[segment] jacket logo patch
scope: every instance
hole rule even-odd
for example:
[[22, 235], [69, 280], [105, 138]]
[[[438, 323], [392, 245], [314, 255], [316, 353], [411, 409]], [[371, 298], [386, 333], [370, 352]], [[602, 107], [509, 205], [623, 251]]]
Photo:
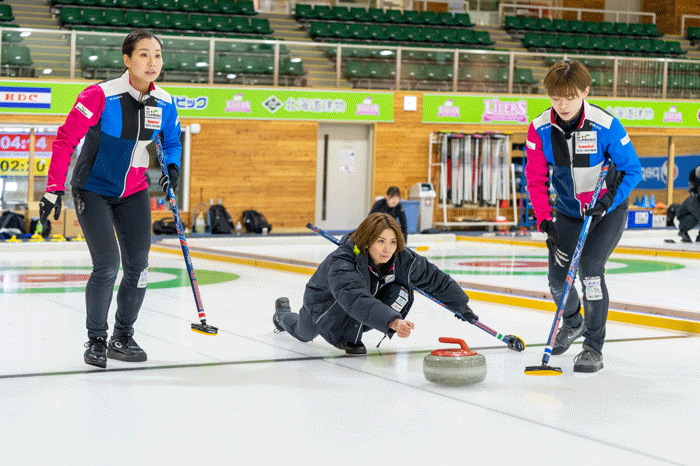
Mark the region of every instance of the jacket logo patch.
[[625, 137], [621, 139], [621, 143], [623, 146], [629, 143], [630, 141], [630, 139], [628, 135], [625, 136]]
[[146, 129], [157, 130], [161, 129], [161, 120], [159, 119], [147, 118], [145, 120], [145, 125], [144, 125]]
[[79, 102], [78, 102], [75, 107], [76, 109], [88, 119], [91, 119], [93, 116], [93, 112], [92, 112], [83, 104]]
[[586, 132], [578, 132], [574, 134], [576, 135], [575, 142], [575, 154], [593, 154], [597, 152], [597, 132], [593, 131], [588, 131]]
[[145, 107], [145, 117], [148, 119], [161, 119], [162, 117], [162, 110], [160, 107], [146, 106]]

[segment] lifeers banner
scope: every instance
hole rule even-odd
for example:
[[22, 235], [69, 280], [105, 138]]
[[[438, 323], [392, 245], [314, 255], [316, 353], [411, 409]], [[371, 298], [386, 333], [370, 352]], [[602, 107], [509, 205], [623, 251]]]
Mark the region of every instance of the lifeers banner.
[[[549, 99], [543, 96], [539, 97], [499, 95], [472, 95], [423, 93], [422, 122], [428, 123], [484, 124], [491, 123], [499, 124], [526, 125], [541, 113], [551, 106]], [[700, 101], [641, 100], [588, 98], [589, 102], [602, 108], [618, 118], [624, 127], [700, 128]]]

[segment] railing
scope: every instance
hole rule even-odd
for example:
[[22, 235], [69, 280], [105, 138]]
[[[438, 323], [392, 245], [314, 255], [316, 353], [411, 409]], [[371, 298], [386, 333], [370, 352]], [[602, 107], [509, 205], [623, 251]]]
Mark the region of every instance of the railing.
[[[269, 40], [160, 36], [164, 43], [164, 65], [160, 82], [210, 84], [234, 86], [260, 86], [323, 87], [425, 91], [542, 94], [541, 80], [547, 68], [556, 60], [565, 57], [577, 59], [586, 64], [594, 79], [591, 94], [600, 97], [615, 97], [619, 96], [693, 99], [700, 96], [700, 61], [665, 58], [653, 58], [565, 53], [543, 53], [435, 47], [419, 47]], [[2, 76], [107, 80], [124, 72], [121, 52], [123, 34], [18, 28], [0, 28], [4, 41], [6, 32], [12, 32], [21, 41], [0, 43], [0, 53], [3, 57]], [[320, 84], [303, 71], [303, 60], [310, 60], [320, 50], [327, 59], [330, 81]], [[56, 43], [56, 48], [69, 46], [67, 56], [43, 51]], [[187, 56], [190, 60], [183, 67], [175, 66]], [[262, 63], [264, 68], [254, 68]]]
[[656, 14], [647, 12], [637, 12], [614, 10], [606, 10], [582, 8], [562, 7], [555, 7], [543, 5], [514, 4], [504, 3], [500, 3], [498, 8], [499, 20], [499, 24], [503, 24], [505, 16], [506, 10], [516, 15], [521, 14], [522, 11], [537, 12], [538, 17], [543, 17], [543, 12], [547, 10], [549, 19], [553, 19], [553, 12], [576, 12], [578, 21], [582, 19], [582, 13], [593, 13], [609, 15], [615, 15], [615, 22], [620, 22], [620, 17], [624, 16], [629, 24], [631, 16], [639, 19], [650, 16], [652, 24], [656, 24]]
[[696, 19], [700, 20], [700, 15], [697, 15], [685, 14], [681, 16], [681, 27], [680, 34], [683, 35], [686, 33], [685, 23], [686, 19]]

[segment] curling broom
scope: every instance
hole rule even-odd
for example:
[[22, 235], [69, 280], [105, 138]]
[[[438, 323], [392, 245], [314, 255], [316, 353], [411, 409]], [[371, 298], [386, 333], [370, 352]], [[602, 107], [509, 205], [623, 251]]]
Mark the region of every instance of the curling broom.
[[194, 332], [214, 336], [218, 334], [218, 328], [207, 324], [206, 317], [200, 295], [189, 251], [184, 233], [184, 229], [181, 220], [177, 206], [174, 193], [170, 185], [170, 181], [165, 160], [165, 156], [162, 147], [160, 137], [157, 137], [155, 142], [158, 159], [163, 173], [168, 182], [168, 188], [167, 197], [169, 201], [177, 227], [177, 230], [186, 265], [200, 320], [200, 324], [192, 323], [191, 328]]
[[[591, 216], [585, 216], [582, 228], [579, 237], [570, 265], [565, 282], [564, 288], [550, 332], [548, 342], [545, 348], [541, 366], [527, 366], [525, 370], [525, 375], [538, 376], [557, 376], [562, 374], [561, 368], [549, 366], [548, 364], [558, 329], [558, 325], [564, 311], [564, 307], [576, 276], [579, 261], [590, 227], [592, 219]], [[597, 202], [604, 181], [608, 171], [610, 160], [606, 159], [601, 170], [592, 198], [591, 207], [595, 205], [594, 200]]]

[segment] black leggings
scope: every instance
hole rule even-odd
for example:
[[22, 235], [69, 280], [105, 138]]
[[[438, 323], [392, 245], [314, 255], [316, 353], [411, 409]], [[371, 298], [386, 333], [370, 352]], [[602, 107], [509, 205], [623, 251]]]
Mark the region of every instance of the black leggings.
[[114, 336], [133, 335], [134, 331], [133, 326], [136, 320], [145, 295], [147, 283], [148, 256], [151, 244], [151, 220], [150, 199], [147, 189], [123, 198], [105, 196], [92, 192], [73, 188], [72, 192], [75, 203], [77, 217], [92, 258], [93, 269], [86, 287], [86, 304], [88, 337], [107, 337], [108, 324], [107, 319], [115, 284], [121, 261], [123, 269], [123, 276], [117, 292], [117, 306], [114, 330]]
[[[590, 229], [581, 254], [578, 269], [578, 275], [582, 285], [584, 311], [587, 330], [584, 334], [584, 344], [600, 352], [603, 346], [609, 303], [609, 297], [604, 274], [605, 264], [620, 240], [627, 221], [628, 203], [625, 202], [606, 215]], [[561, 266], [554, 262], [550, 253], [548, 277], [550, 289], [555, 303], [559, 306], [570, 264], [583, 224], [583, 220], [557, 213], [555, 224], [560, 242], [560, 248], [570, 259]], [[578, 327], [582, 320], [579, 296], [574, 286], [572, 285], [563, 313], [563, 321], [567, 326]]]

